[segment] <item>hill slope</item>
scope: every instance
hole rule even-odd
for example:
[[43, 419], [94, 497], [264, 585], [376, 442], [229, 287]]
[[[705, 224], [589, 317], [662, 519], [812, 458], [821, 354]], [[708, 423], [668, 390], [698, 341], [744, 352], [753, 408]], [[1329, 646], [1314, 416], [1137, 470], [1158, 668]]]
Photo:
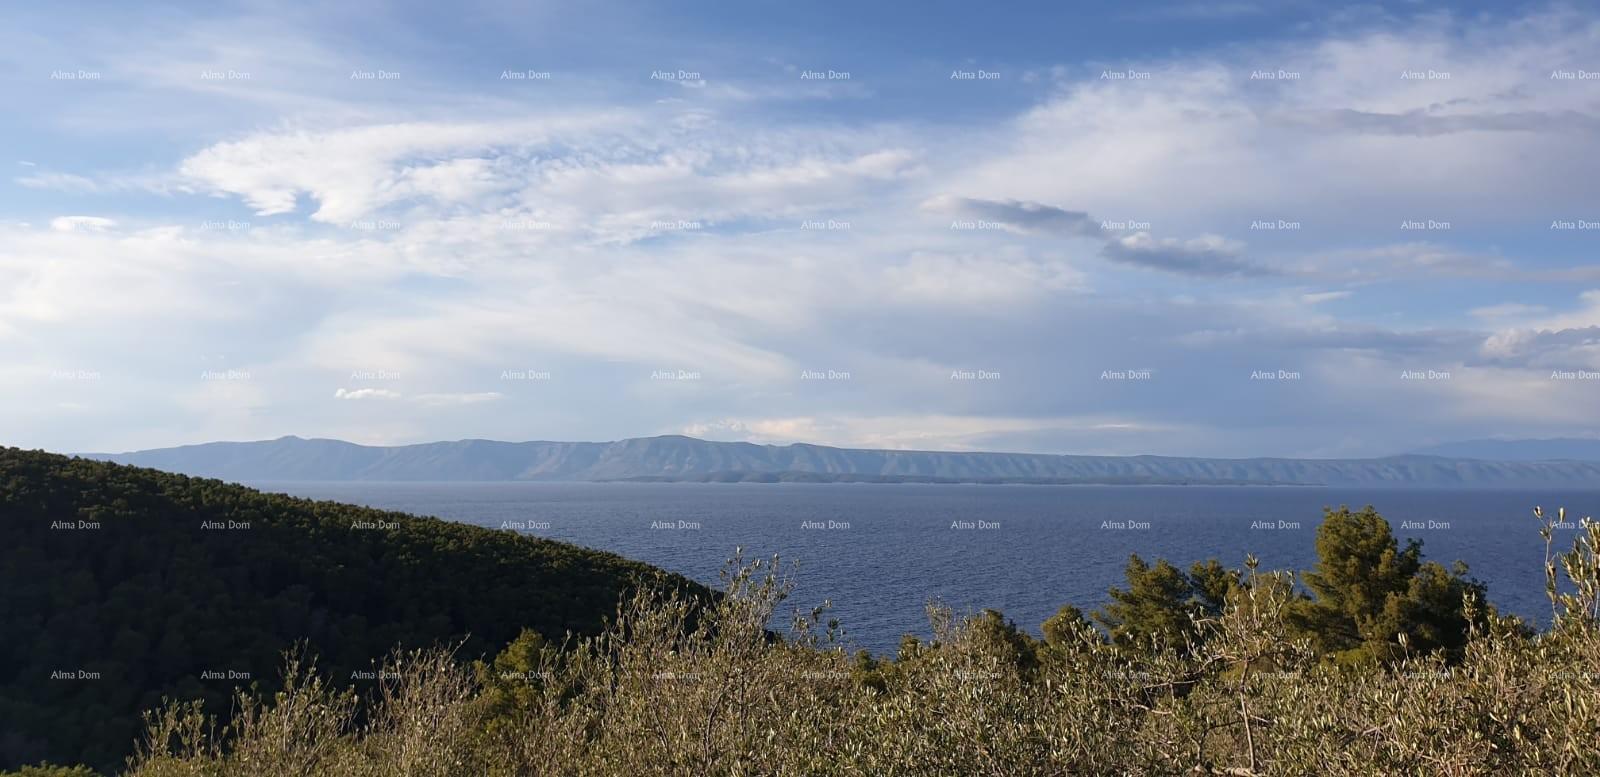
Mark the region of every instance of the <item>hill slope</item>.
[[1020, 482], [1289, 483], [1352, 486], [1478, 486], [1579, 487], [1600, 485], [1600, 462], [1487, 461], [1412, 455], [1372, 459], [1217, 459], [1147, 456], [1097, 456], [848, 449], [805, 444], [780, 446], [708, 441], [679, 436], [664, 436], [607, 442], [502, 442], [471, 440], [390, 447], [363, 446], [340, 441], [291, 437], [255, 442], [226, 442], [117, 454], [88, 454], [94, 457], [170, 471], [240, 481], [335, 480], [396, 481], [595, 480], [921, 480]]
[[610, 554], [434, 519], [262, 493], [236, 485], [62, 456], [0, 448], [0, 681], [0, 769], [44, 759], [112, 767], [131, 749], [141, 711], [158, 706], [163, 696], [206, 699], [209, 711], [226, 715], [233, 686], [257, 681], [271, 689], [282, 664], [281, 651], [304, 639], [336, 682], [372, 682], [355, 672], [369, 670], [393, 648], [465, 640], [460, 655], [471, 658], [503, 647], [526, 625], [557, 641], [568, 632], [597, 633], [624, 592], [640, 585], [705, 591], [688, 580]]

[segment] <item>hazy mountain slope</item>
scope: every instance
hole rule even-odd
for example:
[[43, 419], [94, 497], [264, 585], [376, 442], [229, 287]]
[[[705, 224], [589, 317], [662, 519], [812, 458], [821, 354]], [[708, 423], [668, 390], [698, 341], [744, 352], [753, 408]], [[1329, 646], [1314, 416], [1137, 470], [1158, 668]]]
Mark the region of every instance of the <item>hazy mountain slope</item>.
[[440, 481], [670, 479], [736, 478], [740, 474], [813, 475], [818, 479], [847, 476], [853, 479], [935, 479], [964, 481], [1251, 482], [1352, 485], [1600, 487], [1600, 462], [1489, 461], [1410, 455], [1373, 459], [1313, 460], [1289, 459], [1216, 459], [1146, 456], [1125, 457], [846, 449], [804, 444], [778, 446], [708, 441], [679, 436], [664, 436], [603, 443], [457, 441], [393, 447], [369, 447], [331, 440], [309, 440], [291, 437], [259, 442], [210, 444], [119, 454], [88, 454], [92, 457], [195, 475], [245, 481], [304, 480]]
[[1418, 454], [1448, 457], [1504, 461], [1568, 460], [1600, 462], [1600, 440], [1569, 438], [1546, 439], [1496, 440], [1492, 439], [1471, 440], [1441, 444], [1414, 451]]

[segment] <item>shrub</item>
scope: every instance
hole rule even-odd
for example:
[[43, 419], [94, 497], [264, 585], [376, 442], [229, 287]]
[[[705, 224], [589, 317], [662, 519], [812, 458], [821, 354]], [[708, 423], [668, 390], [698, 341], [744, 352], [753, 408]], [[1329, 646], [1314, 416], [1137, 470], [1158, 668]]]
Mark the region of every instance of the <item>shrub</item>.
[[[219, 731], [197, 706], [172, 705], [150, 719], [150, 737], [130, 770], [135, 776], [276, 774], [355, 775], [791, 775], [1330, 774], [1600, 774], [1600, 631], [1591, 594], [1600, 589], [1596, 528], [1587, 523], [1572, 552], [1551, 557], [1571, 592], [1552, 595], [1560, 616], [1554, 629], [1538, 635], [1481, 604], [1476, 589], [1396, 548], [1341, 532], [1340, 545], [1382, 572], [1381, 584], [1359, 578], [1359, 565], [1323, 564], [1308, 598], [1292, 573], [1262, 571], [1252, 558], [1229, 581], [1217, 605], [1188, 610], [1184, 645], [1109, 639], [1071, 607], [1051, 618], [1038, 641], [993, 611], [960, 618], [944, 608], [930, 607], [931, 638], [907, 640], [893, 659], [847, 654], [818, 610], [795, 616], [788, 639], [774, 639], [765, 628], [791, 590], [775, 560], [731, 567], [724, 597], [699, 614], [681, 594], [641, 592], [623, 602], [606, 632], [557, 649], [529, 631], [492, 662], [461, 665], [448, 648], [397, 655], [381, 690], [363, 702], [318, 680], [313, 665], [291, 654], [281, 691], [268, 700], [241, 695], [235, 721]], [[1332, 661], [1344, 651], [1366, 647], [1400, 624], [1447, 624], [1438, 632], [1400, 627], [1384, 660]], [[1340, 623], [1338, 637], [1305, 634], [1308, 611]], [[1458, 615], [1460, 639], [1447, 633]]]

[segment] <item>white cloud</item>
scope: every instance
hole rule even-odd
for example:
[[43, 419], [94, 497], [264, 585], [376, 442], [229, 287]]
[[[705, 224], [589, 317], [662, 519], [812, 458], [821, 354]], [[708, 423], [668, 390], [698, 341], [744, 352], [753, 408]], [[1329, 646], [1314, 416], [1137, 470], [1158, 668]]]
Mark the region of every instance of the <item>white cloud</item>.
[[108, 218], [89, 216], [63, 216], [50, 219], [50, 228], [59, 232], [82, 231], [104, 231], [116, 226], [117, 222]]
[[[1543, 306], [1503, 305], [1485, 309], [1487, 318], [1499, 321], [1504, 327], [1485, 338], [1479, 349], [1479, 355], [1486, 363], [1543, 370], [1600, 370], [1600, 290], [1589, 290], [1578, 295], [1579, 305], [1573, 310], [1551, 314]], [[1505, 319], [1515, 322], [1513, 326], [1505, 326]]]
[[1345, 290], [1339, 291], [1316, 292], [1301, 294], [1300, 301], [1308, 305], [1315, 305], [1338, 300], [1346, 299], [1352, 296], [1352, 292]]
[[[1247, 224], [1256, 217], [1295, 220], [1330, 230], [1360, 225], [1364, 232], [1404, 217], [1509, 225], [1546, 223], [1573, 203], [1596, 200], [1600, 158], [1588, 152], [1598, 118], [1589, 91], [1540, 77], [1554, 68], [1590, 58], [1599, 25], [1591, 14], [1557, 11], [1507, 24], [1482, 23], [1435, 15], [1397, 33], [1379, 29], [1335, 34], [1319, 41], [1243, 46], [1172, 60], [1107, 64], [1149, 73], [1147, 80], [1101, 80], [1090, 70], [981, 147], [987, 153], [967, 152], [968, 168], [948, 189], [965, 197], [1065, 204], [1109, 217], [1148, 220], [1169, 237]], [[1405, 70], [1449, 72], [1449, 80], [1402, 80]], [[1251, 80], [1256, 69], [1298, 73], [1295, 80]]]
[[357, 389], [350, 389], [340, 388], [335, 391], [334, 398], [345, 400], [392, 399], [401, 398], [401, 394], [392, 390], [371, 388]]
[[562, 136], [597, 131], [621, 121], [615, 114], [542, 120], [516, 120], [492, 122], [415, 122], [320, 130], [291, 127], [219, 143], [189, 157], [178, 168], [181, 175], [203, 190], [239, 195], [261, 216], [293, 212], [301, 194], [316, 200], [319, 206], [309, 217], [328, 224], [346, 224], [387, 205], [414, 199], [431, 200], [444, 205], [465, 203], [506, 184], [493, 180], [488, 162], [477, 155], [492, 149], [534, 148]]

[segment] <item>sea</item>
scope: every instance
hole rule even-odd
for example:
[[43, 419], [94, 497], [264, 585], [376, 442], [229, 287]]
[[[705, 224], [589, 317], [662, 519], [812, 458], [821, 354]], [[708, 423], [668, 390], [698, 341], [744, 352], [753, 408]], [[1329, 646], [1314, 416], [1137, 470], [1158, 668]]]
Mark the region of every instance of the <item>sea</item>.
[[[1295, 486], [1102, 486], [1078, 485], [687, 483], [420, 483], [266, 482], [250, 484], [265, 490], [431, 516], [491, 528], [509, 527], [522, 533], [619, 554], [714, 585], [737, 551], [745, 560], [778, 558], [794, 587], [773, 627], [783, 629], [790, 616], [826, 604], [851, 648], [892, 655], [903, 635], [929, 636], [928, 604], [943, 604], [961, 615], [994, 608], [1032, 634], [1065, 603], [1090, 611], [1108, 603], [1107, 588], [1121, 584], [1130, 553], [1183, 566], [1212, 557], [1238, 568], [1251, 553], [1264, 569], [1307, 570], [1315, 561], [1315, 535], [1325, 507], [1374, 505], [1399, 537], [1421, 539], [1426, 560], [1467, 563], [1470, 575], [1486, 583], [1492, 604], [1540, 624], [1549, 621], [1542, 570], [1544, 547], [1532, 509], [1567, 507], [1569, 521], [1600, 513], [1600, 491], [1353, 489]], [[1577, 530], [1557, 530], [1555, 546], [1570, 549]]]

